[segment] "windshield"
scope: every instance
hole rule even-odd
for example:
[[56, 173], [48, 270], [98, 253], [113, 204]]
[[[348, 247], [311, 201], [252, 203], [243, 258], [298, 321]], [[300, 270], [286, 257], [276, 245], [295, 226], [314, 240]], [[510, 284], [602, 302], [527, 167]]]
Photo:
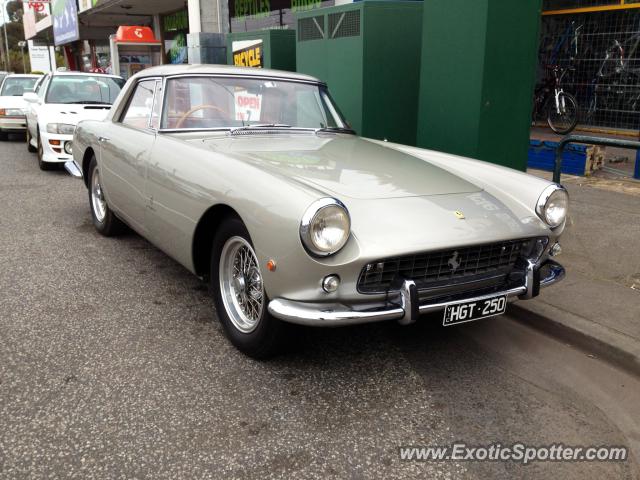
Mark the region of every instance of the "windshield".
[[0, 96], [22, 96], [26, 92], [32, 91], [34, 86], [38, 79], [38, 77], [16, 77], [8, 76], [2, 85], [2, 89], [0, 93]]
[[120, 78], [115, 78], [103, 76], [92, 76], [84, 75], [80, 76], [66, 75], [53, 76], [49, 86], [46, 98], [46, 103], [69, 104], [105, 104], [112, 105], [125, 82]]
[[348, 127], [324, 87], [319, 85], [275, 79], [254, 79], [239, 77], [218, 77], [209, 76], [171, 79], [167, 80], [167, 89], [161, 129], [228, 129], [253, 126], [269, 126], [285, 128], [293, 127], [315, 129], [322, 128], [347, 129]]

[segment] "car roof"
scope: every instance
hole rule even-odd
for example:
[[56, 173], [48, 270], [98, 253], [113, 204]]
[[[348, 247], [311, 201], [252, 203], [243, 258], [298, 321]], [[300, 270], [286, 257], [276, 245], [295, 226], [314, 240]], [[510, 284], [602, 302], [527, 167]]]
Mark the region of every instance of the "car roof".
[[[44, 75], [34, 74], [11, 74], [7, 75], [7, 78], [11, 77], [12, 78], [40, 78]], [[4, 73], [2, 72], [0, 72], [0, 73]]]
[[117, 78], [122, 79], [122, 77], [115, 75], [99, 73], [82, 72], [76, 71], [56, 71], [52, 72], [52, 76], [79, 76], [96, 77], [100, 77]]
[[209, 75], [256, 76], [283, 79], [287, 79], [317, 83], [324, 83], [316, 78], [308, 75], [292, 72], [258, 68], [232, 66], [224, 65], [213, 65], [199, 64], [197, 65], [164, 65], [148, 68], [136, 74], [136, 78], [182, 75]]

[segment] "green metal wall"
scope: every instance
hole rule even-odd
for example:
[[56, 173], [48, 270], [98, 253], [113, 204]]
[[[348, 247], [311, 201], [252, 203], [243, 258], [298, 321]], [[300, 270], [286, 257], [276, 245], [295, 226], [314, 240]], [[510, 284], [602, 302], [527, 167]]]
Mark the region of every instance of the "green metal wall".
[[263, 41], [263, 56], [264, 68], [276, 69], [296, 72], [296, 55], [295, 51], [296, 47], [294, 30], [274, 30], [230, 33], [227, 37], [227, 63], [233, 66], [233, 58], [232, 45], [234, 41], [259, 39]]
[[424, 6], [420, 91], [417, 142], [418, 146], [476, 158], [522, 170], [526, 169], [529, 133], [537, 54], [537, 46], [541, 12], [541, 0], [515, 2], [507, 0], [426, 0]]
[[[334, 99], [355, 130], [364, 136], [415, 145], [415, 127], [417, 120], [417, 100], [419, 81], [419, 72], [422, 13], [422, 2], [388, 1], [367, 0], [360, 2], [306, 12], [297, 15], [297, 68], [299, 72], [316, 76], [327, 83]], [[350, 15], [337, 24], [343, 13]], [[321, 33], [315, 25], [321, 25]], [[310, 23], [315, 18], [316, 24]]]

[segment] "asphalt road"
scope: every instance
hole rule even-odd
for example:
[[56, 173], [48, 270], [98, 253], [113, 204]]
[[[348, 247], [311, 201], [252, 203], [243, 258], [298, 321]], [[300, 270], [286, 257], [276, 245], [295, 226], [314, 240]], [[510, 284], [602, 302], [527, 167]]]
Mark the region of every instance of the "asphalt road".
[[[640, 450], [640, 382], [603, 362], [504, 316], [464, 326], [443, 328], [435, 316], [408, 328], [392, 323], [331, 330], [299, 329], [289, 352], [264, 364], [242, 356], [225, 339], [205, 287], [187, 271], [134, 233], [113, 240], [99, 236], [91, 225], [86, 192], [81, 182], [61, 171], [41, 172], [21, 141], [0, 142], [0, 478], [319, 478], [502, 478], [637, 479]], [[408, 462], [399, 460], [399, 445], [447, 445], [457, 440], [470, 445], [508, 444], [623, 445], [631, 447], [630, 460], [620, 463], [536, 463], [525, 466], [511, 462]]]

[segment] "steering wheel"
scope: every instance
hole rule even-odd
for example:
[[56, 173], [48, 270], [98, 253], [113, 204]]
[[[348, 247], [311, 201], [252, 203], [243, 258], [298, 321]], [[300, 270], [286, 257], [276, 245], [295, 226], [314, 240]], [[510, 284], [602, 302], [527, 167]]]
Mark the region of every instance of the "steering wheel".
[[230, 118], [230, 113], [217, 106], [209, 104], [203, 104], [194, 107], [189, 110], [183, 114], [176, 124], [176, 128], [181, 128], [185, 121], [192, 115], [196, 112], [203, 110], [214, 110], [219, 112], [223, 114], [226, 118]]

